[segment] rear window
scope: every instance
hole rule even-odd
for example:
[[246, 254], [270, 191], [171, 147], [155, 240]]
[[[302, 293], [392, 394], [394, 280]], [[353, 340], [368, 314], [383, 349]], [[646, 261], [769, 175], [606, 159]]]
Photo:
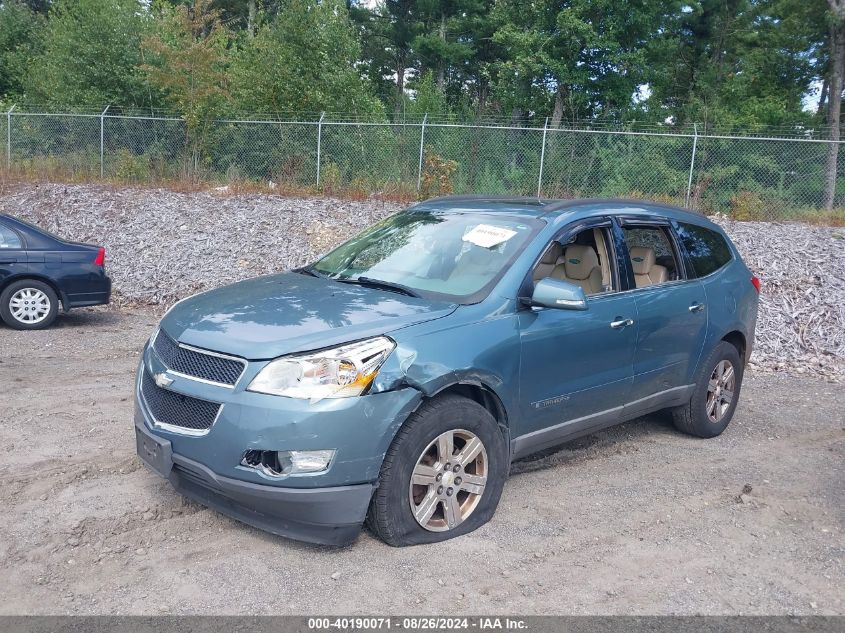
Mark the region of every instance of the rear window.
[[0, 249], [18, 249], [22, 248], [21, 240], [16, 233], [4, 225], [0, 224]]
[[680, 239], [688, 254], [696, 277], [701, 277], [711, 274], [725, 265], [732, 259], [732, 253], [723, 236], [716, 232], [697, 225], [680, 223], [678, 233]]

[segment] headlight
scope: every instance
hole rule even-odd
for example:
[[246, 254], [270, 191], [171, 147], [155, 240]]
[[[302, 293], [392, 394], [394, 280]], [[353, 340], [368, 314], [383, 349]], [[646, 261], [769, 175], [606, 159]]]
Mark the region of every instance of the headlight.
[[247, 389], [249, 391], [295, 398], [309, 399], [313, 402], [326, 398], [340, 398], [360, 395], [367, 389], [377, 375], [379, 369], [396, 345], [388, 337], [378, 337], [310, 354], [283, 357], [269, 363], [252, 381]]

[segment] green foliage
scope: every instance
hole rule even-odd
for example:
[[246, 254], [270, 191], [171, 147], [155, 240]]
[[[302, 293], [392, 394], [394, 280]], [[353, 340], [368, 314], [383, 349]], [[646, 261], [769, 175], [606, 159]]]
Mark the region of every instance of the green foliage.
[[149, 102], [148, 92], [143, 84], [139, 70], [141, 62], [141, 40], [149, 24], [146, 14], [138, 0], [57, 0], [51, 6], [43, 44], [43, 53], [31, 61], [31, 68], [24, 83], [28, 100], [61, 108], [90, 107], [102, 108], [107, 104], [138, 106]]
[[730, 198], [730, 214], [733, 219], [746, 221], [751, 220], [760, 220], [765, 219], [765, 205], [759, 194], [755, 192], [745, 191], [741, 191]]
[[433, 72], [427, 71], [419, 81], [413, 84], [415, 94], [413, 99], [407, 99], [407, 105], [405, 110], [407, 114], [415, 115], [415, 118], [420, 118], [426, 114], [441, 117], [449, 117], [452, 113], [446, 95], [436, 84]]
[[211, 7], [210, 0], [194, 0], [192, 5], [172, 7], [162, 3], [158, 7], [157, 31], [143, 41], [147, 61], [142, 68], [150, 85], [162, 95], [165, 103], [182, 114], [186, 122], [188, 138], [192, 149], [192, 169], [196, 171], [204, 158], [209, 142], [214, 120], [224, 112], [228, 101], [227, 80], [226, 74], [228, 35], [220, 20], [220, 13]]
[[147, 182], [150, 178], [150, 164], [149, 157], [142, 155], [134, 155], [126, 149], [120, 149], [114, 156], [110, 157], [110, 164], [113, 164], [113, 176], [118, 180], [122, 182], [140, 183]]
[[45, 22], [43, 17], [18, 0], [8, 0], [0, 4], [0, 98], [13, 99], [23, 97], [25, 80], [32, 67], [32, 62], [37, 50], [41, 47]]
[[254, 37], [242, 38], [233, 54], [230, 76], [233, 96], [239, 108], [246, 111], [266, 113], [335, 111], [377, 116], [381, 111], [381, 104], [368, 90], [355, 67], [361, 52], [360, 45], [344, 4], [338, 0], [289, 0], [274, 21], [261, 27]]

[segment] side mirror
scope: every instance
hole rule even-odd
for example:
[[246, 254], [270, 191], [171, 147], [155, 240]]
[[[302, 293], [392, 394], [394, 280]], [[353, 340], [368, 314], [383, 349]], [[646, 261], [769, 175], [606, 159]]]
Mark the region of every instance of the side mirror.
[[587, 301], [584, 291], [580, 286], [561, 280], [550, 278], [545, 278], [535, 283], [534, 290], [529, 304], [533, 306], [557, 309], [582, 310], [587, 310]]

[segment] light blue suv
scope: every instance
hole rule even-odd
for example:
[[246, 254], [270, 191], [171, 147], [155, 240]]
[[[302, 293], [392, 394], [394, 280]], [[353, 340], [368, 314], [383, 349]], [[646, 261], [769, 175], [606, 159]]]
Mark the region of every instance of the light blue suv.
[[493, 517], [512, 460], [656, 410], [670, 408], [678, 429], [699, 437], [715, 437], [727, 427], [737, 405], [744, 369], [752, 349], [760, 285], [722, 230], [705, 218], [672, 207], [637, 201], [603, 200], [570, 201], [455, 197], [430, 200], [382, 221], [305, 268], [246, 281], [189, 297], [170, 309], [144, 349], [137, 377], [135, 427], [139, 456], [183, 494], [246, 523], [280, 535], [318, 543], [345, 544], [355, 539], [364, 522], [389, 545], [428, 544], [472, 531]]

